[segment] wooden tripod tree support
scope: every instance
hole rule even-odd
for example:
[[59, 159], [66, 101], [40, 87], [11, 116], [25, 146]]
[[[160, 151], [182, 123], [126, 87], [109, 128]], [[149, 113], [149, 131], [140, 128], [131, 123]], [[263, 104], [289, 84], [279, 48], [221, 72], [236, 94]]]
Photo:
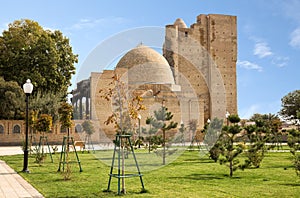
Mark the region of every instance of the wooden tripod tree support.
[[[139, 177], [142, 187], [142, 192], [145, 191], [144, 185], [141, 172], [140, 171], [133, 147], [130, 140], [131, 135], [116, 135], [115, 144], [112, 161], [111, 169], [109, 175], [108, 187], [106, 191], [109, 192], [110, 190], [110, 186], [112, 177], [114, 177], [118, 179], [118, 195], [122, 194], [121, 193], [125, 194], [125, 188], [124, 190], [123, 188], [121, 192], [121, 182], [122, 179], [122, 184], [125, 183], [125, 178], [132, 177]], [[128, 141], [131, 153], [132, 153], [135, 163], [137, 170], [137, 174], [125, 174], [125, 170], [122, 169], [126, 167], [121, 167], [121, 163], [123, 166], [125, 158], [125, 156], [124, 158], [125, 152], [124, 145], [125, 141]], [[118, 170], [117, 174], [114, 174], [113, 172], [116, 153], [117, 153], [118, 166]]]
[[93, 149], [93, 153], [95, 153], [95, 150], [91, 139], [91, 135], [86, 135], [85, 140], [85, 149], [83, 149], [88, 151], [89, 153], [91, 149], [92, 151]]
[[[69, 150], [70, 143], [73, 147], [73, 149], [75, 153], [77, 161], [76, 160], [75, 164], [77, 162], [79, 166], [80, 172], [82, 172], [83, 171], [81, 166], [80, 162], [75, 146], [73, 137], [71, 137], [68, 135], [69, 136], [64, 136], [62, 145], [62, 149], [61, 152], [59, 165], [58, 172], [61, 170], [61, 163], [62, 165], [62, 169], [64, 172], [64, 168], [65, 164], [69, 163], [73, 163], [75, 162], [70, 161], [70, 162], [67, 161], [66, 156], [66, 151], [70, 151]], [[70, 141], [71, 139], [71, 143]], [[68, 132], [69, 134], [69, 131]]]
[[38, 147], [38, 151], [39, 153], [41, 149], [42, 149], [42, 154], [44, 152], [44, 148], [40, 148], [42, 147], [41, 146], [43, 147], [44, 145], [43, 143], [42, 146], [41, 144], [44, 140], [46, 144], [47, 145], [49, 154], [51, 159], [52, 164], [53, 163], [53, 159], [52, 155], [48, 141], [47, 136], [40, 136], [40, 138]]
[[197, 140], [197, 135], [195, 134], [192, 138], [191, 142], [189, 146], [189, 151], [191, 151], [195, 148], [193, 148], [194, 146], [195, 141], [198, 149], [198, 150], [202, 148], [200, 148], [200, 143], [198, 139]]

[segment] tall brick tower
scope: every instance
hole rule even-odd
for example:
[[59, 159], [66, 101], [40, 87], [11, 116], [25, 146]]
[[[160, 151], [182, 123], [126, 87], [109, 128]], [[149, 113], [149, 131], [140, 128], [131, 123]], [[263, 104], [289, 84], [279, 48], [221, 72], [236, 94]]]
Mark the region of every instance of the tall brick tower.
[[202, 14], [197, 17], [197, 22], [193, 24], [188, 28], [182, 19], [177, 19], [173, 25], [166, 25], [165, 41], [163, 49], [163, 54], [171, 66], [176, 83], [180, 85], [183, 92], [188, 88], [193, 90], [196, 97], [188, 100], [185, 104], [189, 109], [189, 115], [185, 115], [186, 119], [192, 119], [196, 104], [200, 114], [200, 126], [208, 119], [213, 119], [214, 117], [225, 118], [226, 110], [231, 114], [237, 114], [237, 97], [236, 74], [237, 48], [237, 29], [236, 16], [220, 15], [214, 14], [204, 15]]

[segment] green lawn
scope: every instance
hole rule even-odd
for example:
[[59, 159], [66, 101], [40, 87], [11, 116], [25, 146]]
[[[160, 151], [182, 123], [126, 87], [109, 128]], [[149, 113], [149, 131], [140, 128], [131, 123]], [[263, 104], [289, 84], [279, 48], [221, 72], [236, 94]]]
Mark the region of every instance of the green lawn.
[[[138, 177], [128, 178], [126, 180], [127, 197], [158, 197], [162, 198], [169, 197], [252, 197], [300, 197], [300, 180], [297, 176], [292, 166], [291, 162], [292, 158], [290, 153], [268, 153], [259, 169], [247, 169], [243, 171], [239, 170], [235, 172], [233, 178], [228, 177], [229, 170], [226, 166], [215, 163], [207, 158], [199, 156], [198, 151], [186, 151], [174, 161], [166, 166], [154, 168], [150, 171], [143, 171], [146, 166], [141, 166], [142, 171], [144, 174], [143, 178], [145, 187], [149, 192], [140, 194], [141, 184]], [[83, 170], [80, 174], [78, 164], [72, 164], [72, 179], [67, 181], [63, 181], [63, 176], [57, 172], [59, 158], [59, 154], [54, 154], [54, 163], [51, 163], [49, 156], [41, 166], [35, 163], [32, 156], [29, 160], [29, 166], [30, 174], [19, 173], [46, 197], [112, 197], [117, 196], [117, 179], [112, 177], [111, 192], [107, 193], [102, 191], [107, 189], [110, 167], [104, 163], [105, 159], [109, 161], [109, 155], [103, 151], [95, 154], [78, 152]], [[23, 155], [17, 155], [15, 156], [1, 156], [0, 159], [6, 161], [11, 167], [17, 171], [22, 170], [23, 159]], [[140, 153], [137, 154], [146, 155], [146, 153]], [[149, 157], [146, 160], [151, 161]]]

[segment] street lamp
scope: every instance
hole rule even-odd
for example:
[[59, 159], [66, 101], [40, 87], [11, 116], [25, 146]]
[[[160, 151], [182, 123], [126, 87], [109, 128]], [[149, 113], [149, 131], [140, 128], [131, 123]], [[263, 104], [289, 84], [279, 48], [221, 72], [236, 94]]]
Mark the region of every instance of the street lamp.
[[184, 147], [185, 144], [184, 141], [185, 143], [184, 138], [184, 133], [185, 129], [184, 126], [184, 122], [181, 120], [179, 131], [181, 132], [181, 142]]
[[228, 118], [230, 115], [231, 114], [227, 111], [225, 115], [226, 117], [227, 123], [227, 127], [229, 125]]
[[28, 166], [28, 110], [29, 96], [32, 92], [33, 88], [33, 86], [30, 79], [27, 79], [26, 83], [23, 86], [24, 93], [26, 94], [26, 123], [25, 140], [24, 157], [24, 163], [22, 172], [24, 172], [29, 173]]
[[139, 130], [138, 137], [138, 148], [140, 148], [140, 138], [141, 126], [140, 121], [141, 123], [141, 116], [139, 113], [137, 117], [138, 119]]

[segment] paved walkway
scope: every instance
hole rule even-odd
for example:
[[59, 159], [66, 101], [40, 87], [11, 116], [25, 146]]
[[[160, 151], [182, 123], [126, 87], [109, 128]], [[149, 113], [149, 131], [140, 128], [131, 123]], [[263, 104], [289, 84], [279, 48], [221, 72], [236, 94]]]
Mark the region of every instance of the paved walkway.
[[[5, 163], [5, 162], [0, 160], [0, 198], [39, 198], [44, 197], [34, 188], [16, 172]], [[20, 147], [0, 147], [0, 155], [5, 155], [22, 154], [23, 152]]]

